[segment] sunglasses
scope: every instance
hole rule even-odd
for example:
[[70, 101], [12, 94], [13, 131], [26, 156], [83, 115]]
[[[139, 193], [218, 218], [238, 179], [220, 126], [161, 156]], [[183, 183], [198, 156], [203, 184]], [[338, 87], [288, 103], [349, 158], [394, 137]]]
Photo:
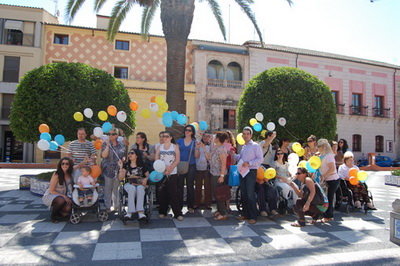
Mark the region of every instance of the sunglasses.
[[192, 132], [192, 130], [190, 129], [185, 129], [185, 132]]
[[113, 136], [115, 136], [119, 134], [117, 133], [111, 133], [108, 135]]
[[314, 142], [314, 140], [307, 140], [307, 142]]
[[163, 135], [162, 138], [170, 138], [172, 136], [167, 135]]
[[298, 172], [294, 175], [300, 175], [304, 173], [302, 173]]
[[135, 152], [129, 152], [128, 155], [130, 155], [137, 154]]
[[277, 153], [277, 155], [283, 155], [285, 153]]
[[69, 166], [70, 164], [67, 162], [63, 162], [63, 163], [60, 164], [63, 165]]

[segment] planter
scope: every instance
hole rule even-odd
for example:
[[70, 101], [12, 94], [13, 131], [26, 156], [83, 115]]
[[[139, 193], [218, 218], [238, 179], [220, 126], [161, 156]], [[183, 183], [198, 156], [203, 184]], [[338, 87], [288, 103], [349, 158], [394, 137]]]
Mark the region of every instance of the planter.
[[49, 181], [38, 180], [36, 177], [36, 176], [30, 178], [30, 190], [32, 194], [39, 196], [43, 196], [43, 195], [49, 186]]
[[31, 179], [32, 178], [36, 177], [36, 175], [21, 175], [19, 179], [19, 189], [22, 190], [28, 190], [30, 189]]
[[385, 185], [397, 186], [400, 187], [400, 176], [390, 175], [385, 175]]

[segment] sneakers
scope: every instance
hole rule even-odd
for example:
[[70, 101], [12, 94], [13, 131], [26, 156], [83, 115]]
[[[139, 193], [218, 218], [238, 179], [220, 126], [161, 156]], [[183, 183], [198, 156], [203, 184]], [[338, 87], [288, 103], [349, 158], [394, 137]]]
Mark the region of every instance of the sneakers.
[[372, 204], [370, 201], [368, 204], [367, 202], [367, 205], [368, 209], [373, 210], [377, 210]]
[[183, 221], [184, 220], [183, 215], [182, 217], [181, 215], [176, 218], [178, 221]]
[[279, 214], [276, 210], [272, 210], [271, 213], [272, 216], [275, 216]]
[[142, 212], [138, 212], [138, 219], [141, 220], [146, 218], [146, 215]]
[[356, 208], [360, 209], [361, 207], [361, 202], [359, 201], [355, 201], [354, 204], [355, 208]]
[[260, 214], [262, 217], [267, 217], [268, 215], [269, 214], [265, 211], [261, 211]]

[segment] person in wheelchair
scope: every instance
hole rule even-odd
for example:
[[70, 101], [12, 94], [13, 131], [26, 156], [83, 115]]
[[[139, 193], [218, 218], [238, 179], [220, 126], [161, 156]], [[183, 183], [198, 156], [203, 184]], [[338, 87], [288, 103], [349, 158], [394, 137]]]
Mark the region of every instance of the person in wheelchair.
[[78, 199], [81, 206], [82, 204], [83, 206], [85, 198], [87, 200], [87, 204], [90, 205], [92, 204], [93, 194], [94, 188], [87, 188], [87, 186], [91, 186], [95, 187], [96, 183], [92, 176], [90, 174], [92, 169], [88, 166], [84, 166], [80, 169], [81, 171], [81, 176], [78, 177], [77, 184], [79, 185], [78, 192]]
[[258, 208], [261, 216], [265, 217], [268, 216], [267, 207], [267, 202], [268, 204], [269, 215], [274, 216], [280, 214], [277, 212], [278, 204], [279, 193], [274, 183], [274, 180], [267, 180], [264, 178], [257, 178], [256, 180], [256, 184], [255, 191], [257, 195], [257, 198]]
[[128, 155], [127, 162], [123, 163], [122, 161], [119, 161], [119, 165], [120, 169], [119, 174], [119, 179], [125, 181], [124, 188], [128, 195], [128, 209], [126, 214], [125, 219], [131, 219], [134, 213], [138, 213], [138, 219], [141, 220], [146, 219], [146, 215], [144, 213], [145, 187], [147, 186], [147, 180], [149, 175], [139, 151], [134, 149], [129, 152]]
[[[347, 188], [348, 188], [352, 191], [353, 195], [354, 207], [358, 208], [362, 208], [362, 203], [365, 203], [369, 209], [373, 210], [377, 210], [373, 205], [369, 196], [368, 191], [366, 184], [361, 182], [357, 185], [350, 184], [349, 179], [349, 172], [351, 168], [358, 168], [354, 163], [354, 156], [352, 152], [346, 151], [343, 158], [344, 163], [340, 166], [338, 170], [338, 174], [340, 178], [346, 181]], [[343, 188], [342, 191], [347, 189]]]

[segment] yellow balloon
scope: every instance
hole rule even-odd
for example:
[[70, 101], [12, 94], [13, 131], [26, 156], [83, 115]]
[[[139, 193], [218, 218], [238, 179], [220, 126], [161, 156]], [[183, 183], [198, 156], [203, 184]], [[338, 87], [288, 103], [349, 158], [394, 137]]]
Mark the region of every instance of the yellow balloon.
[[303, 160], [299, 162], [298, 167], [301, 168], [306, 168], [306, 165], [307, 161]]
[[304, 156], [305, 152], [305, 149], [303, 148], [301, 148], [295, 153], [300, 157]]
[[365, 181], [367, 179], [368, 175], [369, 174], [365, 171], [359, 171], [357, 174], [357, 179], [360, 181]]
[[251, 118], [249, 122], [251, 126], [252, 126], [257, 123], [259, 122], [254, 118]]
[[273, 168], [268, 168], [266, 171], [265, 169], [264, 176], [266, 179], [271, 179], [275, 178], [276, 174], [276, 170]]
[[237, 141], [239, 145], [244, 145], [245, 144], [245, 140], [243, 138], [243, 134], [241, 133], [239, 133], [236, 138]]
[[200, 130], [199, 129], [199, 124], [196, 122], [194, 122], [190, 124], [194, 126], [196, 131]]
[[162, 117], [165, 111], [161, 109], [160, 109], [156, 112], [156, 116], [160, 118]]
[[320, 168], [321, 164], [321, 159], [317, 156], [312, 156], [309, 160], [310, 165], [313, 169], [317, 169]]
[[160, 106], [160, 107], [164, 112], [168, 110], [169, 106], [168, 103], [164, 102], [158, 105]]
[[300, 143], [296, 142], [292, 144], [292, 150], [297, 153], [302, 147]]
[[163, 97], [161, 96], [156, 96], [155, 98], [155, 102], [159, 105], [161, 106], [165, 101]]
[[103, 111], [99, 111], [98, 114], [98, 118], [102, 121], [106, 121], [108, 119], [108, 115], [107, 112]]
[[83, 121], [83, 117], [84, 118], [82, 113], [80, 112], [75, 112], [73, 116], [74, 119], [79, 122]]
[[143, 109], [141, 112], [142, 117], [146, 118], [150, 118], [151, 116], [151, 111], [150, 110], [146, 108], [147, 109]]
[[261, 137], [265, 138], [267, 131], [268, 130], [262, 130], [261, 133]]

